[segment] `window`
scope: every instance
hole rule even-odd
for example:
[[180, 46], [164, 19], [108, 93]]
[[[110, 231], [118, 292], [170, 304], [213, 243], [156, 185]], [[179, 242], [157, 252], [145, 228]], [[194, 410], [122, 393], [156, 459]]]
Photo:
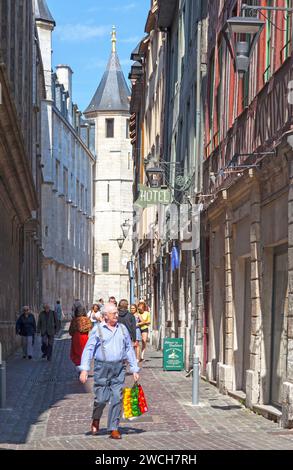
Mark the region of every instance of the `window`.
[[64, 166], [63, 171], [63, 193], [66, 198], [68, 197], [68, 171]]
[[89, 208], [88, 201], [88, 189], [85, 189], [85, 212], [88, 213], [88, 206]]
[[107, 201], [109, 204], [110, 200], [110, 185], [111, 184], [107, 183]]
[[106, 137], [109, 138], [114, 138], [114, 119], [106, 119]]
[[57, 191], [59, 191], [59, 187], [60, 179], [59, 181], [60, 173], [60, 162], [56, 160], [55, 173], [56, 173], [55, 178], [55, 187]]
[[131, 154], [132, 153], [128, 152], [128, 170], [132, 169], [131, 168], [131, 163], [132, 157], [131, 159]]
[[[223, 93], [222, 86], [222, 76], [224, 71], [223, 66], [223, 42], [219, 42], [218, 45], [218, 77], [217, 82], [218, 80], [217, 86], [215, 91], [216, 105], [216, 113], [217, 125], [216, 132], [220, 140], [220, 134], [222, 130], [221, 128], [222, 110]], [[218, 143], [218, 140], [219, 139], [215, 140], [215, 147]]]
[[[271, 61], [272, 36], [272, 11], [268, 10], [270, 11], [267, 11], [266, 32], [266, 66], [264, 74], [264, 81], [267, 82], [270, 78], [272, 73], [271, 66], [272, 66]], [[268, 5], [266, 6], [272, 6], [272, 1], [268, 0]]]
[[129, 131], [129, 127], [130, 121], [128, 118], [126, 121], [126, 139], [129, 139], [130, 138]]
[[84, 187], [85, 186], [81, 185], [81, 191], [80, 204], [80, 208], [83, 212], [84, 210]]
[[209, 86], [209, 120], [210, 136], [212, 139], [213, 132], [213, 128], [214, 108], [214, 91], [215, 71], [215, 51], [213, 51], [213, 52], [210, 59], [210, 65]]
[[[285, 28], [284, 29], [284, 46], [282, 51], [283, 53], [283, 60], [285, 60], [290, 56], [292, 48], [292, 16], [291, 14], [287, 12], [284, 17]], [[291, 0], [286, 0], [286, 5], [284, 5], [288, 8], [292, 8]]]
[[77, 179], [76, 186], [76, 204], [79, 208], [80, 198], [80, 187], [79, 182]]
[[72, 200], [74, 197], [74, 177], [73, 173], [71, 173], [71, 177], [70, 182], [71, 180], [70, 189], [70, 199]]
[[103, 255], [102, 253], [102, 272], [109, 272], [109, 255], [108, 253], [104, 253]]

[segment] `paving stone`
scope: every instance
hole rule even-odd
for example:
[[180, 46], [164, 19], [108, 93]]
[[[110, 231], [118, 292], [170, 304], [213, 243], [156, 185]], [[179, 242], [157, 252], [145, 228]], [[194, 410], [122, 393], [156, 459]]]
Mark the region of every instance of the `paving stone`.
[[[93, 376], [85, 386], [79, 383], [75, 369], [69, 358], [70, 344], [67, 325], [54, 345], [53, 361], [49, 363], [41, 359], [39, 338], [35, 341], [34, 361], [24, 361], [18, 353], [7, 362], [8, 406], [11, 411], [0, 411], [0, 449], [58, 449], [123, 450], [128, 449], [151, 450], [170, 450], [255, 449], [293, 449], [293, 431], [280, 429], [278, 425], [248, 410], [231, 397], [221, 395], [215, 387], [203, 381], [200, 385], [200, 407], [191, 407], [192, 385], [192, 377], [186, 378], [185, 372], [166, 372], [162, 370], [162, 353], [149, 349], [142, 367], [140, 382], [145, 390], [150, 412], [136, 421], [121, 421], [122, 441], [109, 440], [107, 429], [107, 407], [101, 422], [101, 434], [94, 437], [89, 434], [93, 401]], [[132, 375], [128, 374], [126, 383], [129, 387], [132, 382]]]

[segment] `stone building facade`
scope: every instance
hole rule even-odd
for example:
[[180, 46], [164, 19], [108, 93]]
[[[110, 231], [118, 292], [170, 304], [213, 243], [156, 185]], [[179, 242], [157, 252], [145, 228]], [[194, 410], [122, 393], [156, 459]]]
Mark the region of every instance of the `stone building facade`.
[[15, 334], [15, 321], [23, 305], [28, 304], [36, 314], [40, 306], [42, 285], [41, 278], [41, 260], [42, 256], [41, 235], [41, 179], [40, 156], [41, 150], [40, 127], [40, 101], [44, 94], [43, 71], [38, 42], [35, 41], [35, 16], [38, 12], [34, 2], [13, 2], [2, 0], [0, 6], [0, 215], [1, 219], [0, 236], [0, 340], [4, 356], [8, 356], [18, 344]]
[[[292, 262], [292, 215], [291, 211], [292, 189], [292, 105], [290, 101], [290, 83], [292, 76], [292, 18], [279, 11], [271, 11], [268, 15], [248, 71], [243, 78], [234, 71], [230, 52], [220, 33], [226, 20], [232, 16], [240, 16], [241, 1], [224, 1], [216, 9], [211, 1], [209, 7], [208, 94], [206, 113], [206, 159], [204, 165], [204, 192], [212, 197], [205, 203], [202, 221], [205, 231], [203, 243], [206, 247], [205, 300], [205, 314], [207, 359], [204, 364], [208, 378], [216, 382], [223, 393], [231, 393], [242, 398], [249, 407], [281, 421], [284, 427], [293, 427], [292, 290], [291, 280]], [[275, 6], [284, 7], [284, 2], [276, 1]], [[293, 2], [287, 2], [289, 8]]]
[[[131, 105], [131, 131], [135, 172], [134, 189], [134, 203], [137, 199], [139, 192], [139, 184], [148, 184], [144, 169], [145, 165], [152, 167], [162, 159], [163, 138], [164, 75], [165, 69], [165, 33], [159, 31], [157, 24], [157, 4], [156, 0], [151, 6], [145, 27], [146, 36], [142, 39], [131, 55], [131, 59], [135, 61], [130, 74], [133, 86]], [[136, 282], [136, 295], [138, 299], [145, 299], [152, 311], [151, 338], [154, 344], [159, 341], [160, 303], [159, 292], [154, 284], [153, 279], [156, 274], [156, 250], [159, 249], [155, 239], [155, 228], [157, 216], [156, 207], [139, 208], [135, 206], [137, 222], [135, 227], [136, 235], [134, 243]]]
[[[110, 296], [114, 296], [118, 299], [129, 298], [130, 291], [127, 264], [131, 259], [132, 249], [131, 231], [133, 215], [132, 197], [133, 168], [129, 130], [129, 102], [130, 92], [122, 71], [116, 49], [116, 33], [113, 28], [112, 37], [112, 50], [106, 70], [94, 96], [84, 114], [89, 121], [95, 123], [95, 147], [97, 158], [94, 173], [94, 215], [95, 219], [94, 230], [94, 271], [95, 275], [94, 290], [94, 301], [103, 298], [107, 301]], [[116, 240], [123, 239], [121, 226], [126, 222], [130, 229], [128, 237], [124, 241], [121, 249]]]
[[44, 69], [46, 92], [46, 96], [42, 103], [42, 171], [43, 175], [42, 194], [42, 233], [44, 254], [42, 267], [43, 283], [43, 301], [53, 306], [57, 299], [61, 301], [63, 312], [70, 313], [74, 298], [79, 298], [84, 305], [90, 305], [93, 301], [93, 268], [92, 264], [93, 246], [93, 169], [95, 162], [95, 158], [89, 147], [92, 139], [93, 128], [91, 124], [84, 125], [78, 107], [72, 102], [72, 69], [66, 65], [61, 65], [56, 68], [56, 72], [52, 74], [52, 34], [55, 24], [47, 6], [37, 20], [37, 26]]
[[[158, 326], [164, 336], [185, 337], [185, 366], [190, 366], [193, 352], [199, 356], [203, 374], [223, 392], [238, 397], [253, 409], [282, 422], [285, 427], [293, 427], [292, 324], [292, 213], [291, 209], [292, 189], [292, 16], [276, 10], [264, 11], [264, 28], [256, 45], [248, 71], [242, 76], [235, 71], [231, 51], [222, 33], [228, 17], [241, 16], [242, 1], [238, 0], [199, 2], [158, 0], [153, 2], [147, 24], [166, 33], [163, 117], [163, 137], [160, 155], [166, 162], [167, 183], [173, 190], [173, 195], [180, 208], [187, 201], [199, 204], [201, 243], [191, 252], [184, 253], [180, 237], [171, 237], [164, 246], [156, 239], [151, 243], [151, 256], [144, 256], [137, 278], [138, 286], [143, 278], [147, 288], [143, 291], [152, 306], [153, 316], [159, 318]], [[147, 124], [143, 120], [148, 96], [147, 83], [134, 64], [132, 74], [137, 79], [133, 89], [131, 110], [134, 114], [133, 135], [136, 183], [144, 181], [144, 161], [148, 156], [146, 151], [140, 155], [136, 148], [145, 149]], [[175, 246], [179, 255], [179, 268], [173, 269], [171, 251]], [[292, 8], [292, 1], [277, 1], [271, 6]], [[188, 175], [192, 177], [189, 187], [182, 189], [176, 180], [178, 169], [181, 183], [188, 182]], [[146, 52], [140, 60], [145, 74], [150, 59]], [[154, 302], [157, 292], [165, 307]], [[143, 240], [141, 251], [150, 241]], [[188, 222], [195, 222], [191, 213]], [[258, 2], [244, 2], [255, 6]], [[161, 63], [158, 55], [155, 64]]]
[[[146, 167], [160, 166], [165, 171], [165, 182], [172, 192], [172, 207], [178, 216], [177, 232], [173, 229], [172, 235], [162, 233], [161, 228], [168, 227], [169, 210], [161, 211], [154, 207], [145, 208], [138, 225], [139, 244], [136, 248], [137, 258], [137, 290], [140, 297], [145, 297], [152, 310], [152, 342], [160, 347], [165, 336], [184, 338], [184, 352], [186, 368], [191, 364], [195, 343], [202, 348], [202, 338], [201, 323], [203, 304], [203, 295], [199, 241], [196, 247], [185, 249], [185, 240], [181, 237], [179, 227], [181, 215], [180, 209], [184, 204], [188, 209], [189, 222], [199, 225], [188, 208], [197, 202], [196, 195], [200, 192], [202, 184], [202, 174], [203, 136], [204, 120], [203, 116], [206, 66], [206, 36], [207, 26], [205, 2], [179, 1], [157, 1], [152, 2], [145, 29], [148, 35], [132, 55], [132, 59], [139, 60], [142, 66], [142, 77], [137, 76], [137, 63], [133, 65], [131, 74], [135, 82], [132, 93], [131, 112], [133, 116], [133, 148], [135, 167], [135, 181], [134, 200], [138, 198], [138, 183], [146, 183]], [[180, 259], [180, 266], [177, 270], [172, 269], [172, 248], [177, 248]], [[184, 182], [183, 186], [178, 183], [180, 179]]]

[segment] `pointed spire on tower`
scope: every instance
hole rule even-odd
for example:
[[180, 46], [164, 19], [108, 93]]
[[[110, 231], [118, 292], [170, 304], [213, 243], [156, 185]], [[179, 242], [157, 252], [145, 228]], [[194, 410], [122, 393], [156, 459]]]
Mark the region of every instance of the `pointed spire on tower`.
[[103, 111], [129, 111], [129, 102], [130, 92], [121, 67], [116, 49], [116, 45], [117, 41], [116, 36], [116, 27], [113, 25], [112, 32], [112, 51], [110, 55], [106, 71], [105, 72], [93, 98], [90, 104], [84, 112], [85, 114], [88, 113]]
[[56, 26], [55, 20], [54, 19], [50, 11], [46, 2], [46, 0], [35, 0], [35, 17], [37, 21], [41, 21]]
[[116, 51], [116, 45], [117, 41], [116, 36], [116, 28], [114, 25], [112, 28], [112, 53], [115, 53]]

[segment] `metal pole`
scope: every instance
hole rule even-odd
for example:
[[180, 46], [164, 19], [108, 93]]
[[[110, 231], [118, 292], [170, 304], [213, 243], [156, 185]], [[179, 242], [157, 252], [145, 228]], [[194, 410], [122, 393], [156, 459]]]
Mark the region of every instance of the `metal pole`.
[[134, 302], [134, 273], [133, 260], [131, 259], [132, 260], [128, 262], [129, 282], [130, 282], [130, 304], [133, 304]]
[[192, 253], [191, 280], [191, 327], [190, 336], [189, 359], [189, 369], [190, 371], [193, 365], [193, 356], [195, 351], [196, 339], [195, 331], [196, 327], [196, 266], [195, 255], [193, 251]]
[[192, 405], [199, 405], [199, 358], [194, 353], [193, 362], [193, 373], [192, 392]]
[[161, 245], [160, 252], [160, 317], [161, 325], [160, 323], [161, 329], [161, 350], [163, 347], [165, 335], [165, 325], [166, 321], [165, 316], [165, 307], [164, 303], [165, 299], [164, 284], [164, 279], [163, 258], [163, 249]]
[[134, 304], [134, 274], [133, 261], [131, 261], [131, 270], [130, 287], [130, 298], [131, 304]]
[[2, 345], [0, 341], [0, 408], [5, 408], [6, 404], [6, 365], [5, 361], [2, 360]]

